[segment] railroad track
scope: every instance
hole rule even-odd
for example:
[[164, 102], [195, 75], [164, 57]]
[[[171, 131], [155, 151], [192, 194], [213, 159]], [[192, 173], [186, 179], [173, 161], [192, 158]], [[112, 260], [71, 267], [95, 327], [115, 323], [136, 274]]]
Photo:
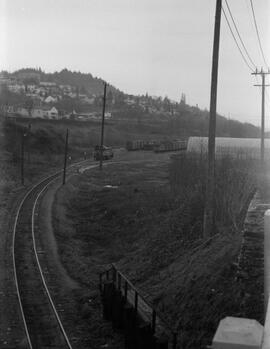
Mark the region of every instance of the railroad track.
[[[35, 239], [35, 211], [38, 200], [50, 184], [61, 177], [63, 171], [59, 171], [43, 180], [29, 190], [25, 195], [21, 202], [16, 214], [13, 231], [12, 248], [13, 264], [16, 288], [21, 313], [28, 345], [29, 349], [43, 349], [47, 348], [54, 349], [72, 349], [72, 346], [65, 331], [47, 286], [43, 271], [38, 256]], [[69, 167], [69, 172], [76, 170], [81, 163], [77, 163]]]
[[[28, 349], [65, 349], [73, 349], [71, 345], [49, 291], [44, 274], [39, 258], [39, 252], [36, 247], [35, 234], [35, 212], [38, 201], [49, 185], [56, 180], [61, 178], [63, 172], [60, 171], [44, 179], [29, 190], [22, 199], [16, 213], [13, 230], [12, 247], [12, 253], [16, 290], [28, 345]], [[69, 166], [67, 174], [72, 172], [76, 173], [81, 166], [87, 163], [87, 160]], [[98, 167], [98, 163], [95, 162], [86, 167], [85, 170]], [[107, 164], [120, 164], [122, 162], [112, 161]]]

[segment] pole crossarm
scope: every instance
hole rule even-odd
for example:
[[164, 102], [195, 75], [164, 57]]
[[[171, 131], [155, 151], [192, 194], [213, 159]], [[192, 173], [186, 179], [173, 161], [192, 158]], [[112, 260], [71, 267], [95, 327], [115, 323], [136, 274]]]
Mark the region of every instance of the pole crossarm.
[[265, 75], [269, 75], [270, 73], [270, 72], [266, 71], [268, 72], [260, 71], [256, 71], [250, 74], [253, 75], [262, 75], [260, 76]]

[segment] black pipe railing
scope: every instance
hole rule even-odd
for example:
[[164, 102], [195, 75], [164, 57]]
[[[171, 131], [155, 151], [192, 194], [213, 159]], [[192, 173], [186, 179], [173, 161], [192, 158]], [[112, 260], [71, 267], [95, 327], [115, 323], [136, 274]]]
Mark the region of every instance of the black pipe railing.
[[[124, 298], [126, 304], [128, 300], [134, 308], [135, 314], [140, 313], [141, 317], [147, 318], [151, 325], [151, 330], [153, 335], [157, 332], [158, 328], [160, 332], [165, 332], [169, 339], [170, 348], [175, 349], [177, 348], [177, 334], [175, 329], [172, 329], [172, 326], [159, 314], [152, 303], [143, 296], [141, 294], [137, 288], [127, 279], [123, 273], [118, 270], [114, 263], [110, 268], [99, 274], [99, 283], [100, 291], [102, 292], [104, 282], [112, 281], [118, 291], [120, 291]], [[139, 307], [139, 304], [144, 304], [144, 308], [143, 306]], [[151, 310], [146, 312], [146, 307]]]

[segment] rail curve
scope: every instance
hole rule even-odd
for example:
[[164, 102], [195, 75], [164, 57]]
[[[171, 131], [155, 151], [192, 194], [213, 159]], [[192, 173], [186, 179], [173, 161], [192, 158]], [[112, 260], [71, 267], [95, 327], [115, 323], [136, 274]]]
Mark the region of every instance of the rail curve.
[[[29, 349], [42, 348], [56, 348], [60, 349], [64, 348], [73, 349], [69, 340], [50, 294], [38, 256], [35, 237], [35, 213], [38, 200], [51, 183], [60, 178], [63, 172], [59, 171], [45, 178], [28, 190], [22, 199], [16, 212], [13, 228], [12, 245], [12, 258], [16, 291], [21, 315]], [[74, 164], [69, 167], [69, 172], [87, 161], [83, 161]]]

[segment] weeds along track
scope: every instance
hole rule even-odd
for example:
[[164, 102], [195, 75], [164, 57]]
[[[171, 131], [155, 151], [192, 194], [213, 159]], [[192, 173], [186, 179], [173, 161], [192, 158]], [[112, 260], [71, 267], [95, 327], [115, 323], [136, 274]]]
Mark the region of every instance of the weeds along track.
[[[38, 200], [42, 194], [50, 184], [61, 177], [63, 171], [60, 171], [40, 182], [27, 192], [21, 202], [16, 214], [14, 224], [12, 249], [14, 273], [17, 294], [28, 345], [29, 349], [44, 348], [57, 348], [59, 349], [65, 348], [73, 349], [66, 334], [50, 294], [38, 256], [39, 252], [36, 247], [35, 236], [35, 221], [36, 207]], [[69, 172], [78, 168], [79, 163], [69, 167]]]

